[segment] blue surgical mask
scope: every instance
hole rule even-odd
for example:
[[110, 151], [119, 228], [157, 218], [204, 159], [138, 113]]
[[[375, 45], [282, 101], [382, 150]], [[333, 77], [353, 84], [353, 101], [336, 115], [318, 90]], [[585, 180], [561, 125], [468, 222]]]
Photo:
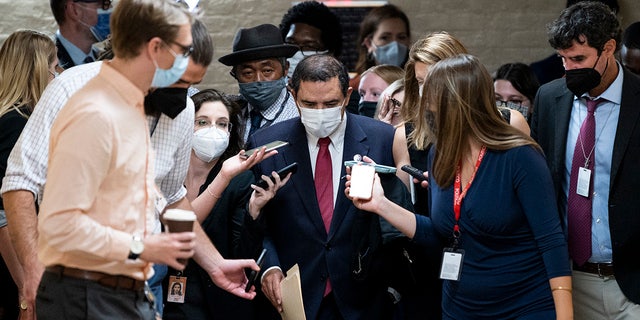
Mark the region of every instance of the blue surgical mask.
[[259, 81], [247, 83], [239, 83], [239, 92], [252, 106], [261, 111], [265, 110], [269, 107], [273, 105], [280, 95], [286, 84], [285, 76], [278, 80], [268, 81]]
[[403, 63], [406, 59], [408, 50], [407, 46], [397, 42], [398, 41], [394, 41], [390, 43], [383, 46], [376, 46], [376, 49], [373, 55], [378, 63], [379, 64], [386, 64], [401, 67]]
[[113, 8], [109, 8], [107, 11], [101, 8], [97, 8], [97, 13], [98, 21], [96, 25], [90, 28], [92, 33], [98, 42], [104, 41], [110, 33], [110, 18]]
[[175, 57], [174, 62], [171, 68], [166, 70], [160, 68], [155, 60], [154, 61], [156, 68], [154, 76], [150, 87], [159, 88], [167, 87], [177, 82], [184, 73], [187, 68], [188, 64], [188, 58], [183, 55], [178, 55], [169, 50], [169, 52]]

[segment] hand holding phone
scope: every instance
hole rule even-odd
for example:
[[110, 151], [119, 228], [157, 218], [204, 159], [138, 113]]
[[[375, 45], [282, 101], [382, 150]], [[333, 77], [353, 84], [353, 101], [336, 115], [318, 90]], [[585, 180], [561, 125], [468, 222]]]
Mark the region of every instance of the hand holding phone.
[[[255, 283], [257, 279], [259, 272], [254, 270], [251, 270], [249, 277], [248, 282], [245, 288], [245, 292], [249, 292], [251, 288]], [[259, 257], [256, 262], [261, 269], [264, 261], [265, 255], [267, 251], [266, 249], [263, 249]]]
[[349, 190], [349, 196], [354, 198], [363, 199], [371, 199], [372, 195], [374, 178], [375, 174], [375, 167], [370, 165], [362, 164], [356, 164], [351, 167], [351, 182]]
[[403, 165], [400, 169], [408, 173], [414, 178], [418, 180], [420, 182], [427, 180], [427, 179], [424, 175], [423, 171], [420, 170], [414, 167], [407, 165]]
[[[298, 165], [297, 162], [295, 162], [291, 164], [278, 170], [277, 173], [279, 175], [280, 179], [284, 179], [289, 173], [295, 173], [297, 170]], [[268, 189], [268, 184], [266, 180], [260, 179], [255, 185], [260, 187], [264, 189]], [[269, 175], [270, 180], [275, 183], [274, 179], [273, 177]]]

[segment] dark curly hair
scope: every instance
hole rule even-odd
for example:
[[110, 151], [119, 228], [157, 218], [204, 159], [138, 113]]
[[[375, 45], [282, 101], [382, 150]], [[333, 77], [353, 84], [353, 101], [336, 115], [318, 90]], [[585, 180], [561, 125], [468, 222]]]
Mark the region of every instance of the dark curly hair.
[[605, 43], [611, 39], [616, 40], [616, 52], [621, 48], [621, 38], [622, 30], [619, 22], [615, 14], [611, 9], [601, 2], [588, 1], [584, 1], [575, 4], [563, 10], [557, 19], [548, 25], [548, 36], [550, 45], [555, 49], [560, 50], [569, 48], [573, 45], [573, 41], [582, 44], [586, 43], [601, 53]]
[[290, 8], [283, 17], [279, 26], [283, 40], [285, 39], [292, 24], [299, 23], [304, 23], [320, 29], [322, 41], [325, 45], [327, 50], [336, 57], [340, 56], [342, 48], [342, 29], [338, 18], [325, 4], [315, 1], [303, 1]]

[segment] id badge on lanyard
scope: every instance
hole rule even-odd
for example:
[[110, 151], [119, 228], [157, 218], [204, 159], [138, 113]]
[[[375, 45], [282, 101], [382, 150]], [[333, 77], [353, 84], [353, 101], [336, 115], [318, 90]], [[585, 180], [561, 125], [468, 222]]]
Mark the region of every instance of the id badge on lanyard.
[[453, 229], [453, 241], [451, 247], [444, 248], [440, 273], [440, 278], [444, 280], [450, 280], [457, 281], [460, 279], [465, 252], [459, 248], [460, 242], [460, 228], [458, 222], [460, 218], [461, 204], [466, 194], [474, 179], [478, 169], [486, 152], [486, 146], [483, 146], [480, 151], [475, 167], [474, 171], [464, 191], [461, 191], [461, 165], [459, 164], [456, 171], [456, 175], [454, 183], [454, 196], [453, 203], [455, 223]]

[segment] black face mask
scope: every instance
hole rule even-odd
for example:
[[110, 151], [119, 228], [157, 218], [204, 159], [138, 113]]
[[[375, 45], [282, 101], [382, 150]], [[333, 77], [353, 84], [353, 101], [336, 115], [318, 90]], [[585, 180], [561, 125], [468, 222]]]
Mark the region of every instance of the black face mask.
[[[579, 97], [583, 94], [591, 90], [599, 85], [601, 81], [601, 75], [595, 68], [600, 57], [599, 55], [597, 61], [592, 68], [582, 68], [570, 70], [566, 70], [566, 83], [568, 88], [575, 96]], [[605, 72], [608, 65], [608, 60], [605, 68]]]
[[158, 116], [161, 112], [173, 119], [186, 108], [187, 88], [158, 88], [146, 95], [144, 100], [145, 114]]
[[361, 101], [358, 105], [358, 114], [372, 118], [373, 118], [377, 106], [377, 102], [375, 101]]

